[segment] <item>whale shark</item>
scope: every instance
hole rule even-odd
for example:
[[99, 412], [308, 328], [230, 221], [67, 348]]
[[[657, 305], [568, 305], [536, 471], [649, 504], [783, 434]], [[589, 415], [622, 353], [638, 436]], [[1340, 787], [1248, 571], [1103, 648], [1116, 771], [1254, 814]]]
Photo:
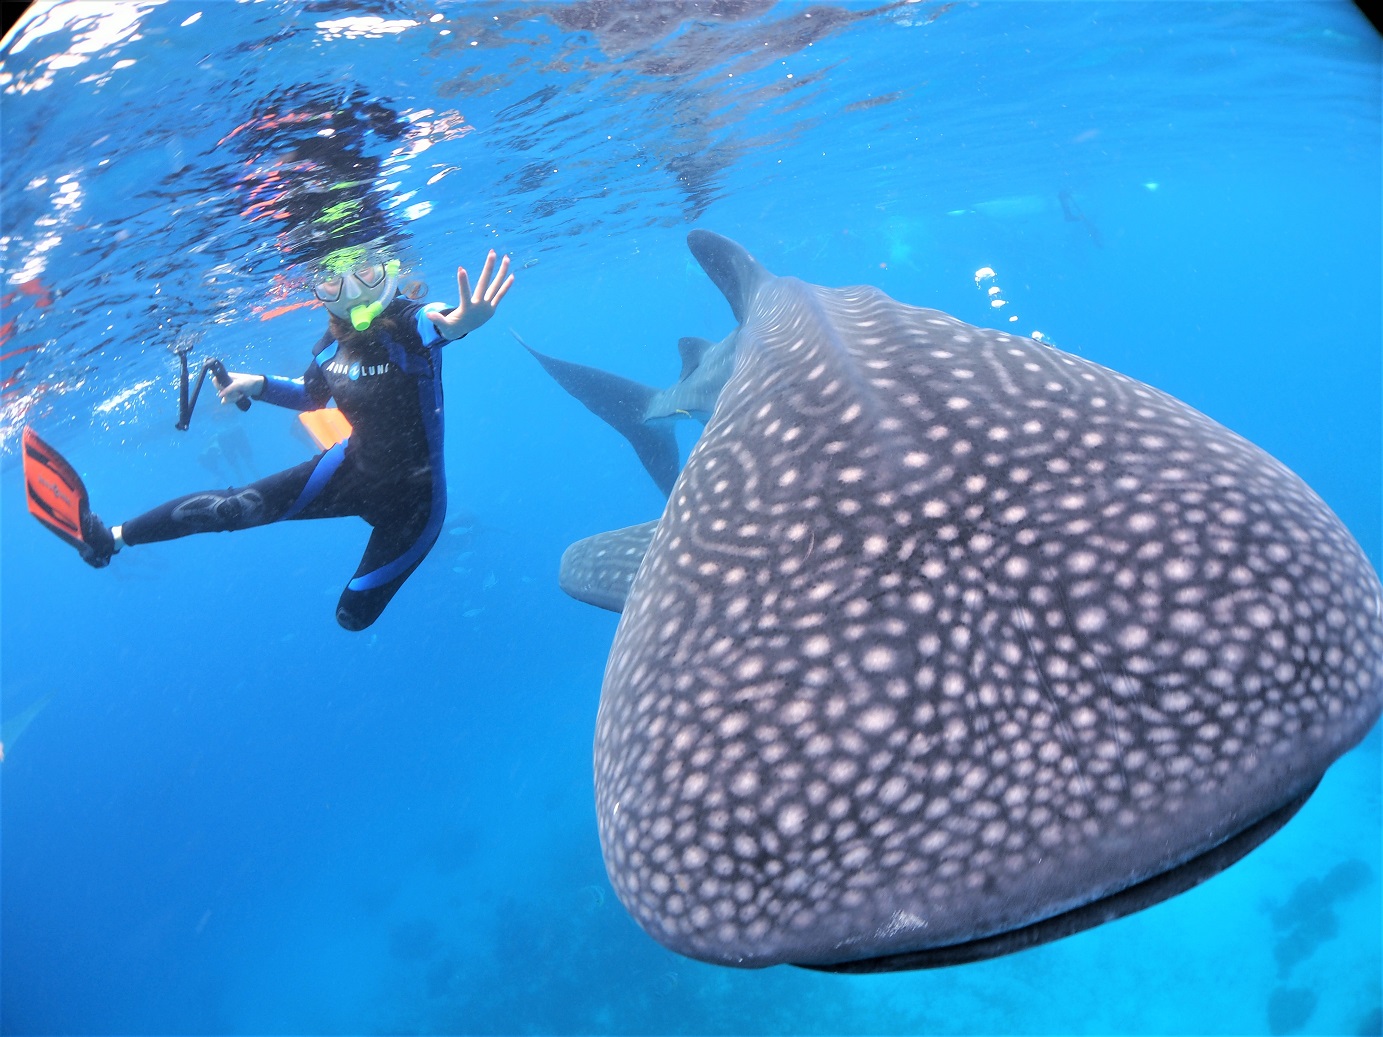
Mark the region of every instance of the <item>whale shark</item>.
[[715, 402], [733, 370], [736, 335], [731, 335], [717, 344], [698, 337], [682, 337], [677, 344], [682, 363], [679, 378], [663, 390], [647, 386], [603, 370], [555, 358], [533, 349], [515, 332], [510, 331], [519, 342], [567, 392], [623, 435], [631, 443], [649, 475], [665, 495], [670, 493], [678, 471], [679, 457], [673, 424], [682, 417], [705, 422], [714, 410]]
[[953, 965], [1017, 951], [1159, 903], [1233, 864], [1289, 820], [1335, 760], [1365, 737], [1383, 709], [1383, 588], [1359, 545], [1325, 503], [1287, 467], [1222, 425], [1157, 389], [1060, 349], [898, 302], [872, 287], [827, 288], [772, 274], [735, 241], [694, 229], [687, 245], [733, 310], [733, 370], [657, 521], [574, 544], [563, 567], [573, 585], [621, 612], [601, 690], [593, 754], [601, 851], [616, 895], [646, 932], [671, 950], [709, 963], [865, 972]]

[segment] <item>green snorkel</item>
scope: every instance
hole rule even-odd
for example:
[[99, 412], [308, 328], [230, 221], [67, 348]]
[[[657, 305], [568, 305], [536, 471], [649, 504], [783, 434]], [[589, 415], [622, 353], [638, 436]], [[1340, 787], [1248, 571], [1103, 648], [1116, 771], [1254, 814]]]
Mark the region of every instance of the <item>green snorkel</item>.
[[350, 312], [350, 320], [355, 330], [363, 332], [369, 328], [374, 320], [383, 310], [381, 302], [377, 301], [372, 303], [353, 307]]
[[[392, 300], [393, 291], [390, 291], [387, 296], [369, 303], [352, 307], [350, 311], [350, 321], [355, 330], [362, 332], [366, 331]], [[397, 259], [388, 261], [385, 265], [386, 274], [390, 279], [391, 286], [402, 266]]]

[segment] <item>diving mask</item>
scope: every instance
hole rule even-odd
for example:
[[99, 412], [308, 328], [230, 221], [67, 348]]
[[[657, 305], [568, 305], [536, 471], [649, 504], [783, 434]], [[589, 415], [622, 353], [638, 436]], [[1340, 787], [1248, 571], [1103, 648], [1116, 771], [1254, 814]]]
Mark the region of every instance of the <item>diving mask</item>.
[[315, 288], [316, 297], [323, 302], [330, 313], [343, 319], [347, 319], [357, 331], [366, 331], [375, 319], [392, 301], [396, 291], [400, 264], [397, 259], [382, 263], [365, 263], [343, 272], [333, 274], [317, 284]]

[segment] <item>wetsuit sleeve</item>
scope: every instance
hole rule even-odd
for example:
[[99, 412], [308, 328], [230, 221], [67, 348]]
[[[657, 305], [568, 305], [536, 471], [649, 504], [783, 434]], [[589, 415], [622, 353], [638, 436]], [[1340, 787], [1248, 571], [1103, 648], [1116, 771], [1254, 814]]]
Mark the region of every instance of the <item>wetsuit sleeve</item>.
[[444, 346], [451, 341], [459, 341], [466, 336], [450, 340], [441, 335], [437, 328], [428, 317], [427, 313], [438, 312], [444, 314], [448, 314], [455, 308], [439, 302], [433, 302], [419, 309], [416, 319], [416, 324], [419, 336], [425, 346], [431, 349]]
[[327, 381], [315, 358], [302, 378], [295, 379], [274, 375], [264, 375], [264, 387], [259, 399], [271, 404], [301, 411], [314, 410], [325, 406], [331, 397]]

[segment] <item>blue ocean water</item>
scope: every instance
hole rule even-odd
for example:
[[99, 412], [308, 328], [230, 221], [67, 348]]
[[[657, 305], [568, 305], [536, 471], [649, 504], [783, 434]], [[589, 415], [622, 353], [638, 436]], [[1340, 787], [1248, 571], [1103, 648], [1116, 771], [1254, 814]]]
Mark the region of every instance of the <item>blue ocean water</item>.
[[[869, 977], [720, 969], [671, 955], [641, 932], [613, 897], [600, 857], [592, 798], [590, 741], [614, 616], [568, 600], [556, 587], [557, 558], [572, 540], [653, 516], [663, 500], [623, 441], [564, 394], [515, 342], [662, 386], [676, 378], [678, 336], [723, 337], [734, 320], [683, 243], [692, 226], [735, 237], [772, 270], [828, 286], [864, 283], [977, 324], [1027, 332], [1167, 390], [1256, 442], [1306, 478], [1383, 565], [1383, 133], [1383, 49], [1372, 27], [1347, 3], [774, 3], [769, 0], [543, 4], [178, 0], [35, 4], [0, 48], [0, 713], [7, 723], [0, 775], [0, 1030], [6, 1033], [1378, 1033], [1383, 1029], [1380, 732], [1338, 762], [1296, 820], [1230, 871], [1159, 907], [1033, 951], [954, 969]], [[325, 321], [306, 287], [312, 262], [329, 249], [384, 236], [436, 299], [455, 299], [454, 266], [476, 269], [490, 246], [513, 255], [518, 282], [492, 323], [446, 355], [448, 524], [432, 554], [369, 632], [344, 633], [332, 613], [367, 533], [355, 519], [291, 525], [132, 549], [96, 572], [26, 515], [16, 445], [26, 423], [68, 455], [112, 523], [179, 493], [257, 478], [312, 455], [288, 411], [200, 407], [188, 432], [176, 432], [176, 342], [242, 370], [300, 374]]]

